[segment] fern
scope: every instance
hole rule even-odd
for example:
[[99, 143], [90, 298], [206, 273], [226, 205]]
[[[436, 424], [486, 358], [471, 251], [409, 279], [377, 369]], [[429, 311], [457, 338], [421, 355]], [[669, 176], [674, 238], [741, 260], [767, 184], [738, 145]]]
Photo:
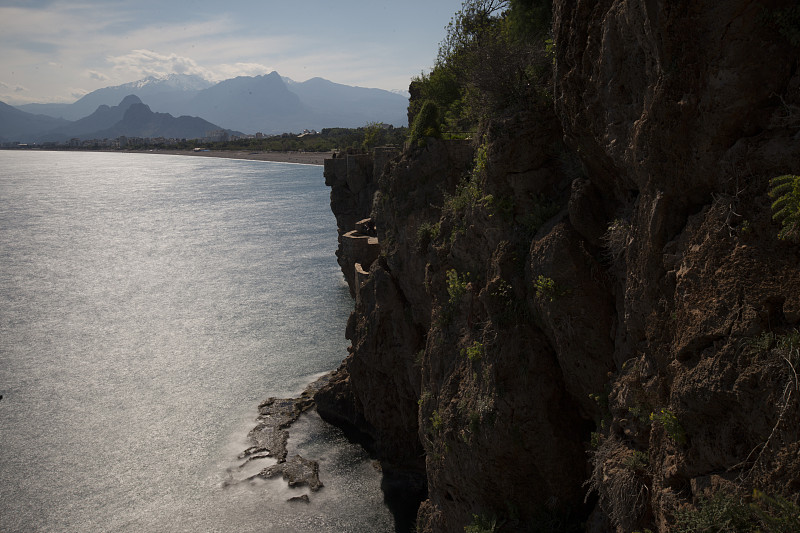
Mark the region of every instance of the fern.
[[778, 234], [779, 239], [800, 241], [800, 176], [796, 175], [783, 175], [770, 180], [770, 197], [774, 200], [772, 206], [774, 220], [781, 222], [782, 228]]

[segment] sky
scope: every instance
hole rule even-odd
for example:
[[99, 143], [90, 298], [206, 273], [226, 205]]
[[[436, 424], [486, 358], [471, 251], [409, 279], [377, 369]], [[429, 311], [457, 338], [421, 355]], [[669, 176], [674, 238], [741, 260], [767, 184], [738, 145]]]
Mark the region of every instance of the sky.
[[274, 72], [300, 82], [317, 76], [342, 84], [399, 91], [407, 90], [411, 78], [431, 69], [447, 25], [463, 0], [282, 0], [215, 0], [0, 0], [0, 101], [13, 105], [29, 103], [71, 102], [96, 89], [172, 73], [200, 75], [213, 82], [239, 76], [254, 76]]

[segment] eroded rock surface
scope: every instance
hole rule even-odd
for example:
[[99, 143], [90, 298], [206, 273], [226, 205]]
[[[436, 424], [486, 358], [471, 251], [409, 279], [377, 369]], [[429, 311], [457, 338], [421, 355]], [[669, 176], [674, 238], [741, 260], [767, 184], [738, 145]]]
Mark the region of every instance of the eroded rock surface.
[[[246, 478], [247, 481], [256, 478], [270, 479], [279, 476], [286, 480], [290, 487], [307, 486], [313, 491], [317, 491], [324, 485], [319, 477], [319, 465], [317, 461], [297, 455], [287, 459], [288, 452], [287, 447], [291, 427], [305, 412], [315, 408], [313, 397], [321, 388], [329, 384], [331, 376], [325, 375], [309, 385], [299, 398], [281, 399], [271, 397], [260, 404], [257, 425], [247, 434], [251, 445], [237, 457], [241, 462], [239, 468], [240, 470], [252, 463], [264, 459], [275, 459], [277, 463], [264, 468], [257, 473]], [[292, 498], [288, 501], [309, 501], [308, 494]]]
[[[800, 491], [800, 393], [795, 372], [800, 362], [783, 343], [800, 329], [800, 247], [778, 239], [767, 190], [770, 177], [800, 171], [800, 53], [775, 28], [762, 21], [760, 3], [748, 0], [691, 2], [560, 0], [554, 2], [555, 79], [554, 102], [487, 126], [475, 145], [433, 140], [400, 154], [366, 180], [347, 177], [347, 163], [325, 165], [332, 206], [343, 235], [362, 217], [374, 220], [380, 255], [368, 264], [339, 260], [356, 302], [346, 330], [352, 346], [336, 377], [318, 393], [321, 415], [359, 430], [390, 470], [407, 472], [420, 482], [417, 531], [462, 531], [478, 517], [495, 518], [505, 531], [525, 531], [556, 520], [592, 531], [671, 530], [677, 510], [697, 508], [712, 491], [724, 489], [750, 495], [755, 489], [796, 499]], [[477, 172], [471, 155], [479, 141], [488, 159]], [[481, 194], [455, 200], [470, 179]], [[769, 10], [791, 5], [778, 0]], [[360, 159], [354, 171], [371, 166]]]

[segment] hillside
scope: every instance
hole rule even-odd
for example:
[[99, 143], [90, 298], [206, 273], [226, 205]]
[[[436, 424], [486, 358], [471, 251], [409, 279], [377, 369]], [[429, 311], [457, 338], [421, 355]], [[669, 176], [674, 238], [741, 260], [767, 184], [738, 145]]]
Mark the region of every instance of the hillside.
[[[800, 526], [800, 385], [800, 280], [797, 217], [783, 230], [773, 215], [770, 179], [800, 173], [800, 64], [791, 2], [773, 2], [768, 9], [750, 1], [674, 3], [556, 2], [510, 2], [508, 26], [498, 13], [468, 12], [488, 30], [450, 41], [449, 64], [412, 84], [411, 117], [428, 117], [412, 124], [412, 141], [404, 151], [342, 156], [326, 161], [325, 175], [340, 236], [337, 256], [356, 303], [345, 333], [353, 345], [328, 387], [315, 396], [321, 416], [358, 434], [381, 460], [386, 494], [399, 518], [398, 531], [444, 532], [469, 531], [797, 531]], [[539, 44], [542, 54], [521, 44], [509, 58], [531, 57], [531, 69], [498, 70], [498, 56], [517, 41], [500, 32], [533, 14], [548, 14], [547, 32], [521, 38]], [[475, 120], [435, 90], [465, 82], [487, 112]], [[472, 123], [477, 129], [472, 142], [437, 140], [437, 130]], [[782, 186], [783, 204], [800, 211], [799, 178]], [[488, 50], [497, 46], [489, 64], [468, 52]], [[424, 98], [446, 113], [427, 112]], [[539, 86], [525, 72], [541, 72]]]
[[46, 115], [36, 114], [25, 112], [7, 104], [0, 102], [0, 142], [26, 142], [39, 132], [60, 127], [68, 123], [66, 120], [54, 118]]
[[[222, 130], [219, 126], [198, 117], [183, 116], [175, 117], [166, 113], [155, 113], [135, 95], [127, 95], [115, 106], [101, 105], [91, 114], [79, 120], [71, 121], [26, 113], [10, 106], [0, 107], [0, 116], [4, 115], [7, 120], [0, 120], [0, 140], [43, 143], [47, 142], [64, 143], [72, 139], [115, 139], [121, 136], [131, 137], [154, 138], [196, 139], [206, 137], [208, 132]], [[240, 132], [228, 131], [233, 135]]]
[[36, 139], [40, 141], [63, 142], [72, 138], [102, 138], [94, 134], [98, 131], [108, 129], [123, 119], [126, 111], [132, 105], [142, 103], [140, 99], [133, 95], [128, 95], [117, 105], [112, 107], [105, 105], [101, 105], [91, 114], [81, 119], [67, 123], [57, 128], [52, 129], [42, 134], [37, 132]]
[[206, 137], [209, 132], [222, 129], [216, 125], [198, 117], [183, 116], [175, 117], [167, 113], [155, 113], [146, 105], [140, 102], [131, 104], [126, 110], [121, 120], [106, 129], [94, 132], [88, 137], [93, 138], [116, 138], [120, 136], [150, 138], [160, 137], [182, 139], [180, 138], [193, 139]]

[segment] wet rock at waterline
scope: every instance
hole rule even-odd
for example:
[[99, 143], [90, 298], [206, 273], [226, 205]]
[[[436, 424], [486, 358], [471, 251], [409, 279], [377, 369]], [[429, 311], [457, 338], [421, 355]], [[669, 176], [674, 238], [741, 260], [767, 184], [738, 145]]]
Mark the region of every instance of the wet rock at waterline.
[[[229, 480], [225, 483], [226, 487], [242, 481], [251, 481], [257, 478], [270, 479], [280, 476], [286, 481], [289, 487], [308, 486], [311, 491], [317, 491], [324, 486], [319, 477], [319, 465], [317, 461], [295, 455], [287, 460], [287, 446], [290, 435], [290, 428], [304, 413], [314, 408], [313, 395], [331, 379], [327, 374], [309, 385], [298, 398], [282, 399], [271, 397], [260, 404], [257, 425], [248, 433], [248, 439], [251, 445], [237, 457], [243, 462], [237, 467], [240, 471], [255, 461], [266, 459], [276, 460], [277, 463], [262, 469], [257, 473], [238, 481]], [[291, 498], [286, 501], [310, 503], [308, 494]]]

